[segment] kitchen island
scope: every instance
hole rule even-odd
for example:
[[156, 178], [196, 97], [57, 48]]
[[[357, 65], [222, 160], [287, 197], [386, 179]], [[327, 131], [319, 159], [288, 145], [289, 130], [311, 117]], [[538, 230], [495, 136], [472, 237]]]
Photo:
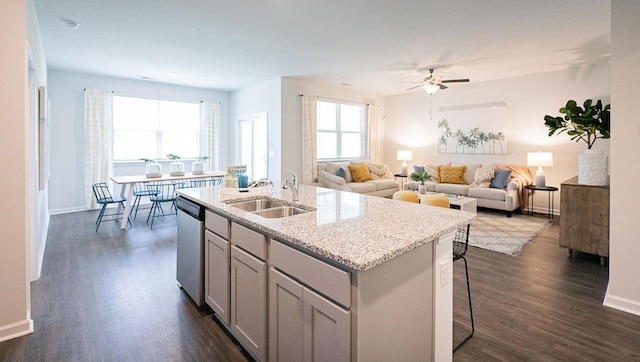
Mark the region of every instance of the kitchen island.
[[[222, 193], [220, 187], [179, 190], [179, 195], [206, 207], [206, 230], [205, 278], [206, 300], [220, 320], [254, 357], [260, 360], [274, 360], [326, 358], [334, 360], [424, 360], [451, 361], [452, 339], [452, 273], [451, 243], [455, 230], [473, 221], [475, 214], [328, 189], [300, 185], [299, 201], [291, 202], [290, 192], [274, 186], [267, 195]], [[280, 200], [308, 211], [301, 214], [279, 218], [266, 218], [233, 206], [233, 202], [264, 197]]]

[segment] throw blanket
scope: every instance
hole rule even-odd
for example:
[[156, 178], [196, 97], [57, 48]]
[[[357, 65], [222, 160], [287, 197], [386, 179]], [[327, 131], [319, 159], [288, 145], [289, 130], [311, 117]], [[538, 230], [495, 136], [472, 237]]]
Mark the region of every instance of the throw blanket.
[[528, 200], [529, 190], [525, 189], [524, 186], [531, 185], [534, 183], [534, 178], [532, 173], [528, 167], [520, 165], [498, 164], [493, 164], [493, 169], [508, 169], [512, 171], [511, 175], [511, 179], [515, 181], [518, 186], [518, 190], [519, 200], [521, 208], [521, 212], [523, 212], [527, 209], [528, 205]]

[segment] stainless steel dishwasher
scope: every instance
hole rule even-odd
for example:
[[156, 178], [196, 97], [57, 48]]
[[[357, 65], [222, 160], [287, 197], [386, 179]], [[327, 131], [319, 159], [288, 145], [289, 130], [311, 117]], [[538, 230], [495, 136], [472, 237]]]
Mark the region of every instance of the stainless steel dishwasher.
[[204, 207], [179, 196], [176, 201], [178, 210], [177, 217], [177, 281], [180, 287], [188, 294], [198, 307], [204, 306]]

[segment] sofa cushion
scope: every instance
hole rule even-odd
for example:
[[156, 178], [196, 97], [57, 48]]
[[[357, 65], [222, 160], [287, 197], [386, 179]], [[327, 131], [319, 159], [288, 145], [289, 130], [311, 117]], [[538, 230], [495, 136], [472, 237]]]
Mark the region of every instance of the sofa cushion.
[[413, 167], [414, 173], [423, 172], [425, 171], [425, 167], [424, 166], [414, 165]]
[[352, 191], [358, 193], [368, 193], [375, 192], [376, 190], [376, 186], [374, 183], [368, 182], [352, 182], [347, 184], [347, 185], [351, 190]]
[[450, 194], [467, 196], [467, 192], [470, 187], [469, 185], [459, 184], [451, 184], [439, 183], [435, 185], [435, 191], [438, 192]]
[[458, 184], [465, 184], [464, 177], [463, 177], [467, 166], [441, 166], [439, 169], [439, 178], [440, 176], [439, 182], [443, 183]]
[[344, 168], [344, 172], [345, 176], [343, 177], [347, 183], [352, 182], [353, 182], [353, 179], [350, 171], [348, 167], [351, 164], [348, 162], [327, 162], [326, 167], [327, 172], [332, 173], [330, 174], [338, 175], [338, 170], [339, 172], [340, 168]]
[[396, 188], [398, 184], [393, 180], [387, 179], [379, 179], [375, 180], [371, 180], [365, 182], [370, 183], [375, 185], [377, 191], [394, 188]]
[[367, 181], [372, 180], [371, 174], [366, 164], [364, 163], [358, 163], [360, 164], [353, 165], [349, 165], [348, 167], [352, 175], [354, 181], [357, 182], [363, 182]]
[[474, 198], [495, 200], [504, 201], [506, 197], [506, 191], [502, 189], [490, 188], [472, 188], [474, 187], [468, 189], [468, 196]]
[[489, 188], [492, 180], [495, 175], [495, 170], [492, 168], [486, 168], [478, 168], [475, 172], [474, 177], [474, 181], [471, 185], [472, 187]]
[[511, 171], [511, 170], [496, 169], [495, 172], [494, 170], [495, 175], [491, 182], [491, 187], [494, 188], [500, 189], [504, 189], [509, 181], [510, 181]]
[[425, 165], [424, 169], [431, 178], [432, 181], [436, 182], [440, 182], [440, 178], [439, 169], [442, 166], [449, 166], [449, 164], [444, 164], [440, 165]]
[[466, 166], [466, 169], [463, 176], [464, 182], [466, 184], [471, 184], [474, 182], [474, 178], [476, 170], [481, 168], [483, 166], [480, 164], [463, 164], [453, 163], [450, 165], [455, 166]]
[[[418, 190], [420, 183], [421, 182], [414, 181], [410, 181], [405, 184], [405, 188], [412, 190]], [[425, 181], [424, 183], [426, 187], [426, 191], [436, 192], [435, 191], [435, 190], [437, 183], [432, 181]]]
[[388, 166], [384, 164], [368, 163], [367, 162], [367, 166], [373, 179], [391, 179]]

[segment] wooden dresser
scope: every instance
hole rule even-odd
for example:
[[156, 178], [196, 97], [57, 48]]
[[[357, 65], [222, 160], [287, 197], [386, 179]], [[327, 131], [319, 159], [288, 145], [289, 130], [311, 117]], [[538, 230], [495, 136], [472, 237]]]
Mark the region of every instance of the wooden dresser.
[[568, 249], [568, 256], [573, 257], [573, 250], [600, 256], [603, 266], [609, 254], [609, 186], [594, 186], [578, 184], [576, 177], [561, 183], [560, 228], [559, 245]]

